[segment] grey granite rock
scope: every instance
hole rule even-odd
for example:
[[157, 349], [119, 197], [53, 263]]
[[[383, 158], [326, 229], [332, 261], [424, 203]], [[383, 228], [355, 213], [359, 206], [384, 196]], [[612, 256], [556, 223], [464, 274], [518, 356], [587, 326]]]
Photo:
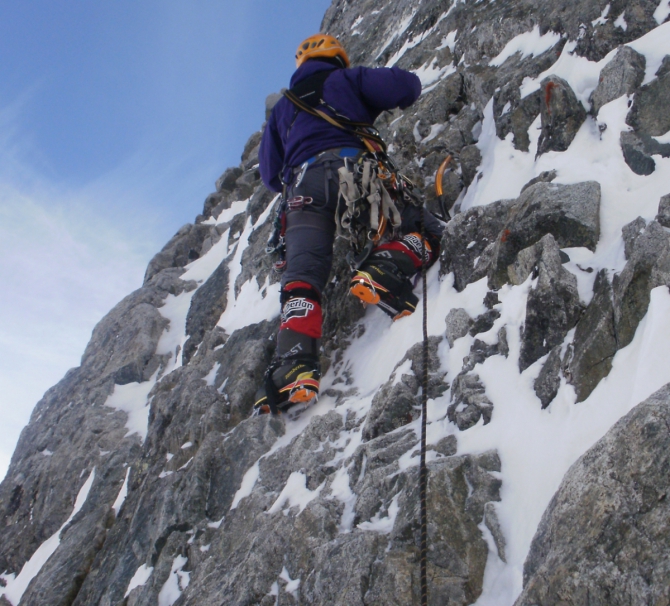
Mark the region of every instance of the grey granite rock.
[[241, 176], [243, 172], [242, 168], [238, 167], [231, 167], [226, 170], [216, 182], [215, 186], [217, 191], [232, 191], [234, 188], [236, 180]]
[[623, 271], [614, 278], [613, 285], [614, 315], [618, 346], [624, 347], [631, 342], [640, 321], [646, 313], [650, 298], [650, 291], [657, 286], [670, 284], [670, 235], [657, 222], [652, 221], [637, 239], [630, 258]]
[[549, 151], [563, 151], [567, 150], [586, 118], [586, 110], [565, 80], [556, 76], [551, 76], [541, 81], [542, 99], [540, 106], [541, 110], [541, 125], [542, 129], [538, 143], [538, 156]]
[[670, 73], [664, 73], [639, 89], [635, 96], [633, 105], [627, 117], [626, 121], [637, 133], [652, 136], [660, 136], [670, 131], [670, 117], [666, 109], [667, 100], [670, 96]]
[[449, 343], [452, 348], [456, 340], [466, 335], [469, 331], [473, 323], [473, 320], [465, 310], [461, 308], [455, 308], [450, 310], [445, 320], [446, 326], [446, 337]]
[[640, 86], [644, 78], [646, 62], [646, 57], [628, 46], [621, 46], [612, 60], [601, 70], [598, 85], [591, 96], [592, 111], [596, 116], [602, 106], [624, 95], [633, 94]]
[[476, 424], [482, 417], [484, 425], [490, 422], [493, 409], [493, 405], [487, 396], [484, 388], [477, 374], [466, 373], [457, 375], [452, 384], [452, 402], [448, 409], [448, 417], [450, 421], [456, 424], [461, 431], [468, 429]]
[[[421, 402], [419, 396], [419, 390], [422, 384], [423, 376], [423, 343], [418, 343], [409, 349], [407, 353], [396, 366], [388, 381], [379, 390], [373, 399], [372, 405], [363, 427], [362, 436], [367, 440], [373, 439], [380, 435], [394, 430], [413, 421], [419, 414]], [[442, 341], [442, 337], [430, 337], [428, 344], [428, 398], [438, 398], [450, 386], [444, 380], [446, 373], [440, 371], [440, 360], [438, 354], [438, 347]], [[398, 376], [398, 369], [402, 367], [406, 361], [411, 361], [410, 368], [411, 372]]]
[[556, 396], [560, 385], [561, 361], [561, 346], [556, 346], [551, 351], [540, 372], [533, 385], [535, 393], [540, 400], [544, 410], [553, 400]]
[[562, 266], [558, 246], [552, 235], [547, 233], [532, 249], [536, 260], [532, 275], [537, 276], [537, 282], [528, 295], [524, 325], [521, 337], [521, 350], [519, 360], [519, 367], [522, 371], [563, 342], [567, 334], [576, 324], [583, 311], [579, 296], [576, 277]]
[[622, 237], [624, 241], [624, 250], [626, 259], [630, 258], [634, 249], [635, 243], [640, 235], [645, 231], [647, 223], [642, 217], [637, 217], [635, 220], [626, 225], [622, 229]]
[[493, 326], [495, 322], [500, 316], [500, 312], [496, 309], [490, 309], [479, 316], [475, 318], [469, 332], [471, 336], [475, 336], [481, 333], [488, 332]]
[[670, 536], [667, 531], [670, 485], [668, 471], [670, 467], [670, 387], [665, 386], [622, 418], [605, 436], [572, 466], [544, 514], [532, 543], [524, 568], [524, 589], [515, 606], [578, 604], [622, 606], [626, 604], [662, 604], [670, 601]]
[[440, 261], [440, 271], [444, 274], [450, 272], [454, 272], [454, 285], [457, 290], [463, 290], [468, 284], [477, 280], [486, 275], [488, 267], [482, 260], [486, 249], [493, 246], [506, 221], [510, 205], [510, 201], [500, 201], [489, 205], [475, 207], [463, 213], [457, 214], [447, 225], [442, 241]]
[[184, 266], [200, 257], [202, 246], [206, 238], [211, 235], [212, 226], [199, 224], [185, 224], [150, 262], [145, 273], [144, 284], [148, 283], [154, 275], [167, 268], [175, 268]]
[[481, 153], [479, 149], [476, 145], [470, 145], [465, 147], [461, 150], [460, 157], [461, 167], [463, 175], [463, 185], [468, 186], [472, 183], [482, 159]]
[[670, 194], [667, 194], [660, 199], [658, 210], [658, 213], [655, 220], [661, 225], [666, 228], [670, 227]]
[[652, 156], [657, 155], [664, 157], [670, 157], [670, 144], [661, 144], [647, 134], [625, 131], [620, 134], [620, 143], [625, 160], [632, 171], [639, 175], [647, 176], [654, 172], [656, 167], [656, 163]]
[[185, 343], [182, 354], [184, 363], [187, 363], [198, 347], [207, 332], [213, 329], [227, 305], [229, 266], [224, 260], [200, 288], [196, 292], [191, 300], [191, 304], [186, 319], [186, 333], [189, 337]]
[[468, 373], [473, 370], [476, 365], [484, 362], [487, 358], [498, 354], [498, 343], [492, 345], [478, 339], [475, 339], [473, 344], [467, 356], [463, 360], [463, 365], [461, 373]]
[[529, 129], [541, 111], [541, 91], [537, 91], [523, 98], [520, 98], [518, 82], [511, 82], [502, 88], [494, 97], [494, 115], [496, 122], [496, 132], [499, 138], [504, 139], [509, 133], [513, 133], [513, 143], [516, 148], [522, 151], [529, 151], [530, 146]]
[[493, 537], [497, 550], [498, 556], [503, 562], [507, 562], [505, 553], [506, 543], [505, 538], [500, 525], [496, 511], [494, 502], [486, 502], [484, 509], [484, 523], [491, 533]]
[[497, 289], [509, 280], [508, 268], [515, 260], [519, 252], [537, 242], [547, 234], [552, 234], [560, 248], [581, 246], [594, 250], [599, 238], [600, 230], [600, 185], [596, 182], [585, 182], [572, 185], [539, 182], [526, 189], [509, 211], [509, 215], [495, 243], [488, 272], [490, 288]]
[[619, 346], [615, 328], [612, 289], [606, 270], [601, 270], [597, 275], [594, 286], [594, 296], [577, 325], [573, 342], [568, 350], [566, 376], [575, 387], [578, 402], [587, 398], [600, 381], [610, 373], [613, 358]]
[[550, 171], [544, 171], [537, 176], [532, 179], [522, 187], [521, 192], [522, 193], [531, 186], [541, 182], [549, 183], [553, 181], [557, 176], [557, 170], [552, 170]]

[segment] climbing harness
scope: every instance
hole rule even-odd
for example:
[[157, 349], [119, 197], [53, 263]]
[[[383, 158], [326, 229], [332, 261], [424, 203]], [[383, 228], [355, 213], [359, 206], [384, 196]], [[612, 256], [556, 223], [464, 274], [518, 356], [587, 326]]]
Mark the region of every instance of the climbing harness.
[[338, 170], [339, 180], [339, 196], [336, 217], [338, 235], [350, 241], [352, 250], [347, 259], [353, 271], [359, 269], [374, 247], [380, 244], [383, 238], [393, 239], [401, 225], [401, 211], [407, 203], [418, 205], [423, 204], [413, 192], [413, 184], [396, 170], [388, 157], [381, 159], [379, 154], [364, 153], [353, 163], [345, 159], [345, 165]]
[[[387, 154], [387, 146], [375, 128], [370, 124], [352, 121], [340, 114], [323, 100], [323, 86], [331, 71], [319, 71], [283, 93], [298, 109], [324, 120], [334, 126], [359, 138], [367, 151], [352, 148], [356, 153], [350, 156], [344, 156], [344, 166], [338, 170], [339, 184], [338, 208], [336, 213], [337, 235], [350, 240], [352, 250], [346, 257], [353, 271], [358, 269], [384, 237], [392, 240], [401, 224], [401, 211], [407, 203], [422, 207], [423, 202], [414, 191], [414, 184], [404, 175], [399, 172]], [[273, 231], [268, 242], [266, 252], [276, 255], [277, 259], [273, 264], [275, 270], [280, 272], [286, 269], [285, 248], [286, 211], [291, 210], [289, 205], [292, 199], [285, 201], [288, 189], [285, 182], [282, 200], [277, 207]], [[308, 168], [320, 159], [327, 150], [304, 163], [294, 171], [295, 181], [291, 184], [294, 189], [300, 184]], [[319, 106], [327, 107], [336, 118], [321, 110]]]

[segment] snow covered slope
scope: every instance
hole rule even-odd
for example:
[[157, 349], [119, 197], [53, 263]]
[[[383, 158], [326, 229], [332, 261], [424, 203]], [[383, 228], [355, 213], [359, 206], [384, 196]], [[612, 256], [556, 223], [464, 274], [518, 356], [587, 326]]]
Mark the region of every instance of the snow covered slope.
[[[654, 497], [627, 517], [593, 516], [610, 533], [593, 531], [593, 552], [564, 549], [588, 523], [589, 507], [574, 507], [575, 527], [559, 522], [569, 504], [586, 502], [586, 479], [603, 467], [626, 480], [602, 484], [604, 502], [624, 502], [617, 491], [632, 491], [667, 429], [656, 414], [628, 413], [670, 381], [670, 214], [670, 28], [668, 2], [474, 2], [334, 0], [322, 28], [341, 37], [355, 63], [412, 69], [421, 77], [425, 93], [411, 109], [382, 116], [378, 124], [400, 167], [423, 189], [432, 208], [435, 170], [448, 153], [455, 157], [443, 185], [456, 216], [446, 227], [440, 261], [428, 273], [429, 388], [428, 392], [430, 603], [508, 606], [598, 596], [605, 605], [667, 598], [669, 546], [662, 531], [667, 515], [668, 474], [654, 475]], [[322, 394], [317, 404], [295, 416], [249, 418], [253, 396], [272, 353], [279, 312], [277, 279], [264, 252], [276, 198], [261, 186], [257, 169], [259, 133], [253, 134], [244, 151], [241, 166], [226, 170], [195, 224], [184, 226], [148, 266], [144, 287], [122, 300], [96, 328], [79, 368], [73, 370], [38, 403], [0, 490], [0, 593], [5, 604], [418, 604], [418, 454], [421, 315], [393, 323], [375, 308], [364, 309], [347, 292], [346, 244], [338, 241], [333, 279], [326, 289]], [[626, 461], [596, 457], [641, 426]], [[626, 526], [643, 518], [648, 543], [626, 543]], [[568, 572], [546, 583], [549, 563], [559, 560]], [[666, 388], [643, 409], [669, 405]], [[639, 550], [622, 563], [621, 552]], [[547, 584], [553, 593], [532, 593]]]

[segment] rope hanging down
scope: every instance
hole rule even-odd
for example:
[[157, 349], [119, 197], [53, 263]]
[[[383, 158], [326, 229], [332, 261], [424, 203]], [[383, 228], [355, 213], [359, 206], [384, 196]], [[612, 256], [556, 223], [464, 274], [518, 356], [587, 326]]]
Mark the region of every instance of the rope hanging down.
[[423, 303], [422, 307], [423, 315], [423, 348], [421, 414], [421, 443], [419, 481], [420, 505], [420, 578], [421, 606], [427, 606], [428, 602], [427, 571], [427, 482], [426, 449], [427, 403], [428, 381], [428, 361], [429, 357], [427, 327], [427, 285], [425, 243], [425, 223], [422, 212], [421, 225], [422, 253], [422, 264], [421, 268], [423, 292]]

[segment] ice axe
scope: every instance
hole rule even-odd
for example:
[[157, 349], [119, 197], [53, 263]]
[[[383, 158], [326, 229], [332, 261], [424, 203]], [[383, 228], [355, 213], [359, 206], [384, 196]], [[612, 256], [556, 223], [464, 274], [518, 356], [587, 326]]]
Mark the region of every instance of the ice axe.
[[450, 153], [441, 164], [437, 171], [435, 181], [435, 189], [442, 213], [442, 218], [446, 223], [451, 219], [451, 215], [446, 207], [446, 203], [444, 197], [442, 183], [444, 173], [447, 167], [453, 158]]

